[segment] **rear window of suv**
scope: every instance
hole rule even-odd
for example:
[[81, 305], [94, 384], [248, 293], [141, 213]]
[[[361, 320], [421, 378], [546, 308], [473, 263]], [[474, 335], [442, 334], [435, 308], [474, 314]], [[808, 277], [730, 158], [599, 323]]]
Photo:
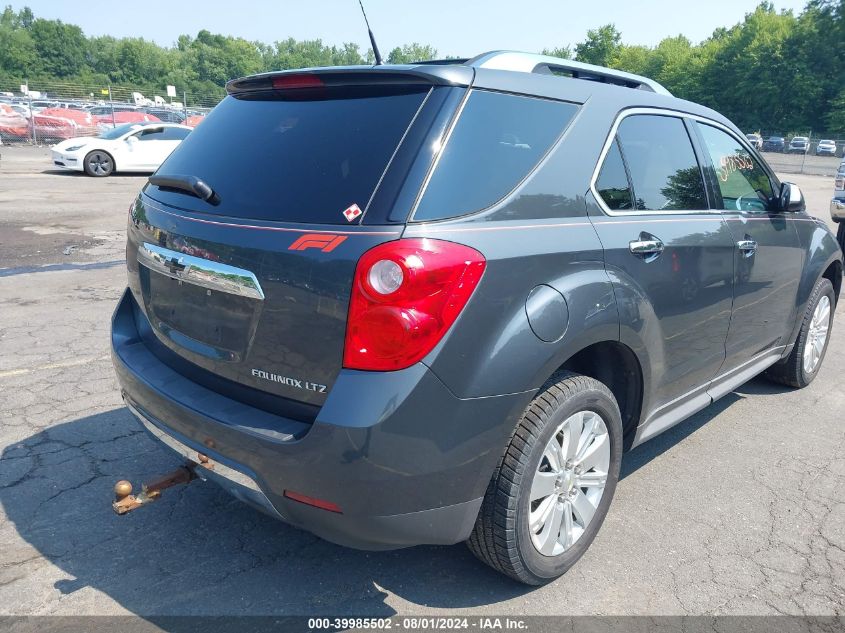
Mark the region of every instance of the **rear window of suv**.
[[349, 224], [342, 212], [354, 204], [364, 210], [402, 138], [424, 101], [429, 89], [425, 86], [363, 87], [354, 91], [322, 90], [310, 97], [301, 91], [289, 97], [248, 96], [227, 97], [163, 164], [157, 173], [195, 176], [206, 182], [220, 196], [220, 205], [213, 206], [185, 194], [161, 189], [150, 189], [148, 193], [162, 202], [186, 209], [241, 218], [302, 223]]
[[417, 221], [437, 220], [464, 215], [490, 207], [505, 197], [530, 173], [564, 131], [578, 109], [575, 104], [534, 97], [475, 90], [470, 95], [441, 155], [413, 218]]

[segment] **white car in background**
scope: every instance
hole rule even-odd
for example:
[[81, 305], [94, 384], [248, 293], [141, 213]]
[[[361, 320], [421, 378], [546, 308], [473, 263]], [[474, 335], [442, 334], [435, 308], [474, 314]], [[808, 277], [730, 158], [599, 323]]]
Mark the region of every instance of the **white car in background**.
[[90, 176], [101, 177], [108, 176], [116, 171], [125, 172], [154, 172], [170, 154], [193, 129], [183, 125], [162, 123], [128, 123], [108, 130], [95, 137], [79, 137], [66, 140], [52, 147], [52, 161], [57, 166], [68, 170], [82, 171]]
[[815, 150], [815, 154], [819, 155], [836, 156], [837, 147], [835, 141], [827, 139], [823, 139], [818, 142]]

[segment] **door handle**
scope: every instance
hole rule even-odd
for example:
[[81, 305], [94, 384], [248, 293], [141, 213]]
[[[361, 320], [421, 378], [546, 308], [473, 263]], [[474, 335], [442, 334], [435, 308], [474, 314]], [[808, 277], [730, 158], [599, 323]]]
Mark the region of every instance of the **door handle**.
[[744, 257], [749, 257], [753, 256], [756, 252], [758, 247], [758, 243], [754, 240], [746, 236], [746, 239], [740, 240], [737, 243], [737, 247], [742, 253]]
[[656, 238], [652, 239], [642, 239], [629, 242], [629, 249], [632, 254], [643, 256], [649, 261], [650, 261], [658, 256], [663, 252], [665, 247], [663, 242]]

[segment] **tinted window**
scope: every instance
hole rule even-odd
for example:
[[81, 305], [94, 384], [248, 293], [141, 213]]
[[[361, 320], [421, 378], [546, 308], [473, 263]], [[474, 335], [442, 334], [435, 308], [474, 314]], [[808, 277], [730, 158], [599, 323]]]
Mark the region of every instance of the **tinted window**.
[[197, 176], [209, 184], [221, 198], [221, 204], [212, 206], [185, 195], [153, 189], [147, 192], [154, 197], [180, 207], [238, 217], [296, 222], [348, 224], [342, 212], [353, 204], [365, 208], [390, 159], [428, 92], [427, 87], [367, 87], [347, 90], [342, 93], [327, 89], [304, 95], [301, 91], [285, 99], [253, 96], [228, 97], [184, 140], [159, 169], [160, 174], [185, 174]]
[[414, 215], [414, 220], [428, 220], [459, 216], [489, 207], [500, 200], [518, 185], [546, 153], [568, 124], [577, 109], [574, 105], [550, 100], [483, 91], [473, 91], [445, 147], [423, 197]]
[[722, 199], [722, 208], [732, 210], [764, 211], [768, 209], [773, 196], [772, 184], [768, 176], [761, 166], [743, 146], [728, 134], [712, 126], [699, 124], [699, 129], [703, 138], [706, 150], [716, 174]]
[[186, 129], [171, 127], [169, 127], [164, 129], [162, 140], [182, 140], [186, 138], [190, 132], [190, 130]]
[[596, 183], [596, 187], [600, 196], [610, 210], [633, 210], [633, 197], [622, 157], [616, 140], [615, 139], [607, 154]]
[[135, 134], [139, 141], [167, 140], [166, 137], [166, 133], [164, 128], [149, 128], [140, 131]]
[[631, 177], [637, 210], [703, 210], [708, 208], [707, 200], [699, 166], [683, 121], [676, 117], [653, 115], [635, 115], [624, 118], [618, 129], [618, 137]]

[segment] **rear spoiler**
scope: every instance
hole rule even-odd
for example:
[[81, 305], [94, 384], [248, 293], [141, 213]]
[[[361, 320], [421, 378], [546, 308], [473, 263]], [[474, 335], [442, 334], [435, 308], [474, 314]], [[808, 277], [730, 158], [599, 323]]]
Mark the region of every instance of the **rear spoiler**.
[[309, 69], [266, 73], [228, 81], [226, 85], [227, 94], [234, 95], [256, 92], [332, 87], [408, 85], [424, 85], [471, 86], [475, 73], [473, 68], [459, 65], [410, 65], [405, 67], [393, 66], [386, 68], [377, 66], [313, 68]]

